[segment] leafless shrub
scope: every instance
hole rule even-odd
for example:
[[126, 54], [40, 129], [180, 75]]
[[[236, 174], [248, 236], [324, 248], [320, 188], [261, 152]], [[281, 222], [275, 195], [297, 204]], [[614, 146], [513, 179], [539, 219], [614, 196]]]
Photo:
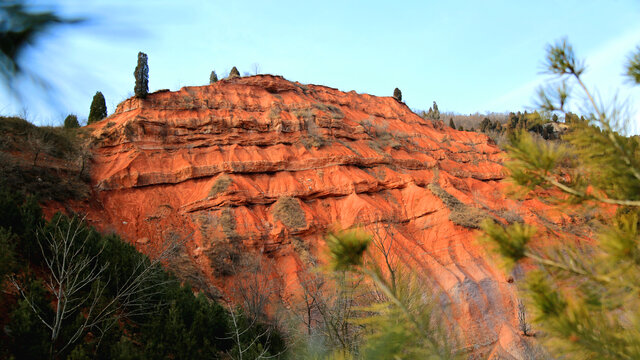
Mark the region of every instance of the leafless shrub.
[[276, 102], [274, 103], [273, 103], [268, 114], [268, 118], [272, 121], [280, 118], [280, 114], [281, 114], [283, 108], [283, 104]]
[[234, 212], [230, 207], [223, 209], [218, 217], [217, 222], [225, 236], [224, 238], [215, 238], [210, 245], [210, 248], [203, 253], [209, 258], [211, 268], [216, 276], [228, 276], [233, 275], [242, 258], [242, 254], [243, 250], [240, 235], [236, 232], [237, 225]]
[[[174, 243], [159, 253], [157, 257], [148, 262], [144, 257], [137, 263], [129, 277], [116, 291], [116, 295], [105, 303], [100, 300], [108, 285], [110, 279], [105, 279], [103, 274], [111, 264], [98, 261], [103, 249], [92, 255], [88, 255], [85, 251], [91, 233], [85, 230], [82, 219], [72, 218], [67, 226], [62, 226], [60, 217], [50, 232], [38, 231], [37, 239], [45, 266], [45, 286], [52, 294], [53, 319], [47, 319], [41, 310], [31, 300], [20, 281], [15, 277], [10, 278], [12, 283], [44, 326], [49, 330], [51, 342], [50, 355], [53, 359], [90, 331], [100, 339], [113, 326], [122, 318], [138, 315], [148, 314], [154, 311], [152, 299], [166, 283], [155, 279], [162, 262], [181, 243]], [[82, 310], [83, 320], [75, 325], [75, 330], [65, 339], [61, 338], [62, 327], [78, 310]], [[89, 292], [83, 291], [89, 287]]]
[[345, 116], [341, 109], [336, 106], [329, 104], [318, 103], [314, 103], [313, 106], [318, 109], [325, 112], [329, 113], [332, 118], [337, 120], [339, 119], [343, 119]]
[[298, 278], [302, 288], [302, 292], [299, 298], [295, 298], [292, 303], [291, 314], [303, 324], [306, 336], [318, 338], [330, 349], [340, 348], [351, 351], [357, 348], [362, 333], [363, 327], [352, 320], [361, 315], [361, 307], [371, 303], [371, 298], [367, 298], [364, 294], [363, 278], [347, 272], [328, 274], [318, 271], [303, 270], [298, 273]]
[[299, 119], [305, 122], [313, 121], [315, 117], [315, 111], [311, 108], [305, 108], [301, 109], [297, 109], [292, 111], [293, 114]]
[[526, 308], [524, 304], [521, 300], [518, 300], [517, 312], [518, 322], [518, 326], [523, 336], [534, 336], [531, 332], [531, 328], [529, 324], [526, 320]]
[[51, 152], [53, 149], [53, 145], [45, 139], [44, 134], [36, 129], [35, 130], [29, 131], [27, 137], [27, 143], [30, 148], [34, 153], [33, 166], [36, 166], [38, 157], [40, 154], [45, 153], [45, 154]]
[[221, 240], [217, 242], [214, 242], [209, 249], [205, 250], [204, 254], [208, 257], [213, 274], [218, 277], [223, 277], [233, 275], [235, 271], [235, 266], [239, 265], [242, 254], [239, 243], [235, 241]]
[[315, 266], [316, 264], [316, 260], [311, 253], [309, 244], [304, 240], [298, 237], [294, 236], [290, 239], [295, 251], [298, 255], [304, 264]]

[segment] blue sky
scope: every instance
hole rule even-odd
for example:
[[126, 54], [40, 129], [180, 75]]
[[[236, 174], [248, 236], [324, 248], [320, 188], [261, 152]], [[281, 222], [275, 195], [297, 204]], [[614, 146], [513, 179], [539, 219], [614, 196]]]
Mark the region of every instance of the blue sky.
[[[626, 57], [640, 42], [640, 1], [624, 0], [594, 1], [491, 1], [366, 1], [220, 1], [176, 0], [110, 1], [61, 0], [45, 3], [60, 13], [90, 19], [82, 25], [55, 29], [24, 55], [23, 63], [53, 84], [46, 97], [24, 81], [18, 85], [26, 100], [20, 103], [9, 97], [6, 90], [0, 90], [0, 114], [26, 114], [32, 122], [48, 124], [59, 123], [70, 112], [86, 119], [91, 98], [98, 89], [104, 93], [110, 114], [119, 102], [132, 95], [137, 52], [144, 51], [149, 55], [150, 90], [207, 84], [211, 69], [222, 75], [235, 65], [242, 72], [254, 72], [254, 64], [259, 64], [260, 72], [282, 75], [291, 80], [319, 84], [381, 96], [390, 96], [395, 87], [401, 88], [406, 104], [415, 109], [428, 108], [435, 99], [441, 110], [462, 113], [523, 110], [532, 107], [535, 88], [548, 77], [540, 74], [545, 45], [566, 36], [580, 57], [585, 58], [588, 68], [586, 82], [606, 100], [615, 94], [639, 104], [640, 91], [626, 83], [622, 75]], [[640, 123], [639, 112], [634, 112], [635, 121]]]

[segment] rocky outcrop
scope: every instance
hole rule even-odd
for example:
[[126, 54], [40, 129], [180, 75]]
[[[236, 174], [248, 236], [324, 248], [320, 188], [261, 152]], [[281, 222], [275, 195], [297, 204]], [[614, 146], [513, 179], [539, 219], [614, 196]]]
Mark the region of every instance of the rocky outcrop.
[[392, 97], [378, 97], [321, 86], [297, 84], [276, 76], [263, 75], [221, 81], [211, 85], [156, 92], [143, 99], [131, 98], [120, 104], [112, 116], [92, 126], [95, 139], [91, 175], [98, 202], [83, 209], [97, 228], [119, 232], [144, 252], [156, 251], [169, 241], [184, 241], [179, 270], [224, 290], [229, 287], [224, 267], [233, 266], [234, 254], [246, 252], [270, 259], [283, 286], [282, 296], [297, 283], [297, 272], [321, 253], [323, 235], [329, 225], [339, 222], [344, 227], [359, 225], [377, 232], [381, 223], [393, 232], [395, 252], [442, 292], [440, 300], [450, 320], [461, 325], [464, 344], [473, 358], [527, 359], [527, 340], [519, 335], [516, 311], [515, 286], [489, 261], [485, 249], [475, 241], [477, 222], [488, 215], [505, 222], [533, 218], [527, 209], [543, 207], [533, 199], [517, 203], [502, 196], [503, 153], [483, 134], [455, 130], [423, 119]]

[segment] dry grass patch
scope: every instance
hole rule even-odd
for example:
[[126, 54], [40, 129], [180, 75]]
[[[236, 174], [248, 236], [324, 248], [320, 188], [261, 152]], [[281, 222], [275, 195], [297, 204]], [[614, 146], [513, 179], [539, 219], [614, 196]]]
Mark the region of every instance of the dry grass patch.
[[305, 214], [301, 207], [298, 199], [290, 196], [281, 196], [275, 203], [273, 209], [274, 217], [282, 222], [287, 228], [297, 229], [306, 227], [307, 224]]
[[432, 183], [428, 185], [428, 189], [442, 201], [449, 208], [451, 212], [449, 216], [449, 219], [456, 224], [464, 227], [471, 228], [480, 229], [481, 222], [486, 218], [490, 216], [487, 212], [475, 207], [466, 205], [443, 189], [436, 183]]
[[223, 192], [227, 190], [228, 188], [233, 182], [231, 178], [225, 174], [220, 176], [219, 176], [214, 183], [209, 193], [209, 197], [214, 197]]

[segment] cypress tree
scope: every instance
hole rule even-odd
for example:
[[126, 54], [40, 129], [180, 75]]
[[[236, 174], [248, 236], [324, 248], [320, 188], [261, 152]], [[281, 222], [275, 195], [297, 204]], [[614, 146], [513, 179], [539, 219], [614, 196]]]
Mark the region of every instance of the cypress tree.
[[393, 93], [393, 97], [398, 101], [402, 101], [402, 93], [400, 89], [396, 88], [395, 88]]
[[66, 129], [79, 128], [80, 126], [76, 115], [71, 114], [67, 116], [64, 121], [64, 128]]
[[215, 83], [219, 80], [218, 79], [217, 75], [215, 71], [212, 71], [210, 75], [210, 84], [214, 84]]
[[229, 74], [228, 79], [237, 78], [235, 77], [240, 77], [240, 74], [237, 68], [234, 66], [231, 70]]
[[437, 105], [435, 101], [433, 101], [432, 115], [432, 119], [437, 120], [441, 119], [440, 118], [440, 113]]
[[91, 104], [87, 124], [90, 124], [103, 119], [107, 116], [107, 109], [105, 99], [102, 93], [99, 90], [94, 96]]
[[147, 60], [149, 59], [146, 54], [142, 52], [138, 52], [138, 62], [134, 72], [135, 82], [134, 92], [136, 97], [141, 98], [145, 98], [148, 93], [148, 85], [149, 77], [148, 73], [149, 69]]
[[456, 128], [455, 124], [452, 118], [450, 118], [449, 122], [449, 126], [453, 129], [455, 130]]

